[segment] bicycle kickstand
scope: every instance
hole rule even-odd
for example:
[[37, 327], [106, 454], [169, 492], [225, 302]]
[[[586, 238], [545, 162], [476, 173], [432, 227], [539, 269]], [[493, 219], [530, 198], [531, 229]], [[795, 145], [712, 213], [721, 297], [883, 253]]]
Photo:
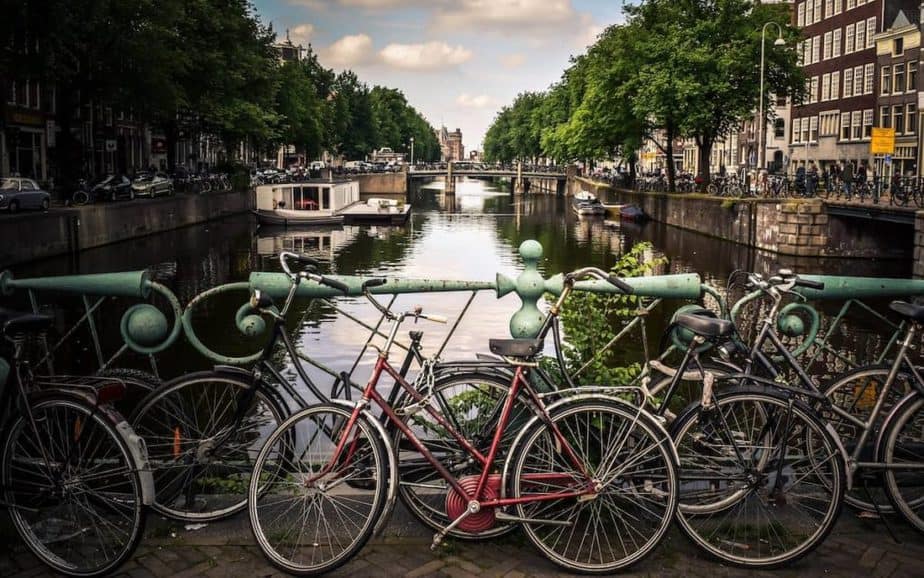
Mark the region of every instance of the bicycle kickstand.
[[480, 511], [480, 504], [475, 501], [470, 501], [467, 510], [447, 526], [435, 534], [430, 548], [432, 552], [435, 551], [449, 532], [450, 532], [469, 516]]
[[888, 534], [896, 544], [902, 544], [902, 542], [893, 531], [886, 517], [880, 509], [879, 505], [870, 492], [867, 479], [865, 476], [861, 476], [864, 490], [873, 506], [878, 517], [882, 522], [885, 527]]

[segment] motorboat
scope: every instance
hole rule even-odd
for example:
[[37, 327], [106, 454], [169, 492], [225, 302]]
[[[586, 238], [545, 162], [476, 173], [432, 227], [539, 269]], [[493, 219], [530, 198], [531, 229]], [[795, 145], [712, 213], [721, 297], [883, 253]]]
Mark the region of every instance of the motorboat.
[[572, 210], [579, 216], [589, 216], [604, 215], [606, 211], [602, 203], [591, 193], [587, 191], [580, 191], [573, 196], [572, 203]]

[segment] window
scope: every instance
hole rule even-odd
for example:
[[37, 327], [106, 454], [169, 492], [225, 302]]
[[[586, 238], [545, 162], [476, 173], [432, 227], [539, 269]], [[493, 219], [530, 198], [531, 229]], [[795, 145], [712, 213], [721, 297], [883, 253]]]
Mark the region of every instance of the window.
[[916, 134], [917, 130], [917, 109], [916, 104], [912, 103], [906, 104], [906, 123], [905, 134]]
[[800, 119], [794, 119], [792, 122], [793, 129], [792, 134], [792, 140], [791, 138], [792, 143], [797, 143], [801, 142]]
[[872, 94], [874, 91], [874, 63], [867, 63], [864, 68], [864, 94]]
[[903, 38], [898, 38], [893, 41], [893, 56], [902, 56], [904, 53], [903, 42]]
[[809, 142], [809, 118], [801, 118], [801, 134], [802, 132], [801, 138], [802, 142]]
[[17, 83], [17, 89], [16, 94], [15, 103], [21, 106], [28, 106], [29, 80], [27, 80]]
[[815, 36], [812, 40], [812, 63], [816, 63], [820, 61], [821, 51], [821, 36]]
[[905, 67], [904, 62], [900, 64], [895, 64], [893, 67], [893, 80], [892, 84], [895, 92], [901, 92], [905, 84]]
[[851, 117], [849, 112], [845, 112], [841, 114], [841, 140], [850, 140], [850, 119]]
[[852, 111], [852, 136], [853, 140], [860, 140], [862, 137], [862, 111]]
[[892, 72], [890, 66], [883, 66], [881, 70], [881, 80], [880, 93], [884, 95], [891, 93], [891, 86]]
[[830, 87], [831, 75], [827, 73], [822, 75], [821, 94], [821, 101], [827, 101], [831, 99], [831, 85]]
[[837, 136], [838, 132], [838, 127], [837, 125], [839, 114], [836, 110], [832, 112], [825, 112], [820, 114], [820, 136]]
[[810, 85], [810, 89], [811, 93], [810, 102], [813, 103], [818, 102], [819, 92], [819, 76], [814, 76], [811, 80]]
[[904, 113], [905, 109], [904, 105], [895, 105], [892, 109], [892, 125], [895, 130], [896, 134], [903, 134], [905, 126], [905, 118]]
[[818, 138], [818, 116], [814, 116], [809, 119], [810, 121], [810, 125], [809, 138], [810, 142], [817, 142]]
[[846, 98], [853, 96], [853, 68], [848, 68], [843, 71], [844, 80], [843, 97]]
[[875, 46], [876, 24], [876, 17], [872, 17], [866, 20], [866, 38], [867, 36], [866, 48], [870, 48]]
[[823, 59], [826, 60], [832, 58], [833, 32], [826, 32], [823, 37]]
[[824, 16], [827, 17], [831, 17], [833, 14], [833, 0], [825, 0], [825, 9]]
[[814, 0], [814, 18], [813, 22], [817, 23], [821, 21], [823, 16], [822, 11], [822, 0]]
[[871, 138], [872, 134], [874, 112], [871, 108], [863, 111], [863, 138]]
[[910, 61], [907, 66], [907, 81], [906, 90], [913, 93], [917, 88], [917, 84], [916, 80], [917, 76], [918, 62], [916, 61]]
[[855, 51], [863, 50], [866, 46], [866, 29], [863, 22], [859, 22], [856, 24], [855, 37]]
[[854, 83], [853, 96], [861, 96], [864, 86], [864, 77], [863, 79], [864, 67], [862, 66], [855, 67], [853, 72], [854, 76]]
[[833, 31], [833, 44], [832, 55], [835, 59], [841, 55], [842, 35], [842, 29], [838, 28]]
[[887, 106], [880, 106], [880, 116], [879, 127], [884, 128], [891, 128], [891, 121], [890, 108]]
[[855, 29], [854, 24], [846, 25], [846, 28], [844, 54], [851, 54], [854, 50], [854, 43]]
[[840, 71], [835, 71], [831, 73], [831, 96], [832, 100], [836, 100], [840, 98]]
[[805, 27], [805, 13], [806, 3], [800, 3], [797, 8], [797, 27]]
[[813, 0], [807, 0], [805, 3], [805, 25], [807, 26], [811, 25], [814, 21], [814, 5]]
[[855, 8], [857, 3], [856, 0], [846, 0], [846, 9], [849, 10]]
[[774, 139], [783, 139], [785, 136], [785, 123], [784, 119], [778, 118], [774, 120]]
[[834, 0], [834, 7], [833, 14], [840, 14], [842, 11], [842, 0]]
[[38, 81], [34, 81], [30, 83], [29, 105], [32, 108], [37, 110], [41, 108], [40, 89]]

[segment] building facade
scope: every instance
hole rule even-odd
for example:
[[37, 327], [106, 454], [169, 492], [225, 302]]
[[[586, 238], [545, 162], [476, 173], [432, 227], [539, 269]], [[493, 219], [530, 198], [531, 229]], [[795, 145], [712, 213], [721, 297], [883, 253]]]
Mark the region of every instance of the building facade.
[[447, 161], [462, 161], [466, 160], [461, 130], [458, 127], [455, 131], [449, 132], [447, 138], [448, 156]]
[[920, 140], [918, 74], [920, 63], [921, 45], [920, 8], [904, 6], [882, 32], [876, 36], [877, 74], [878, 93], [877, 98], [876, 127], [895, 129], [895, 148], [888, 163], [883, 162], [882, 175], [889, 176], [895, 174], [909, 176], [917, 175], [920, 161]]

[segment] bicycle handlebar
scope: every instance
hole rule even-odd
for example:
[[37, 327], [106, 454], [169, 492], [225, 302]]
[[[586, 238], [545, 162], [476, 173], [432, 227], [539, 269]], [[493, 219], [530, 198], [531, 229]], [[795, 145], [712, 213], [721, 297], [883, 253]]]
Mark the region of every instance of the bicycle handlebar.
[[608, 273], [596, 267], [586, 267], [574, 271], [566, 275], [566, 278], [571, 281], [579, 280], [585, 277], [591, 277], [608, 282], [625, 294], [631, 294], [635, 291], [633, 287], [614, 274]]

